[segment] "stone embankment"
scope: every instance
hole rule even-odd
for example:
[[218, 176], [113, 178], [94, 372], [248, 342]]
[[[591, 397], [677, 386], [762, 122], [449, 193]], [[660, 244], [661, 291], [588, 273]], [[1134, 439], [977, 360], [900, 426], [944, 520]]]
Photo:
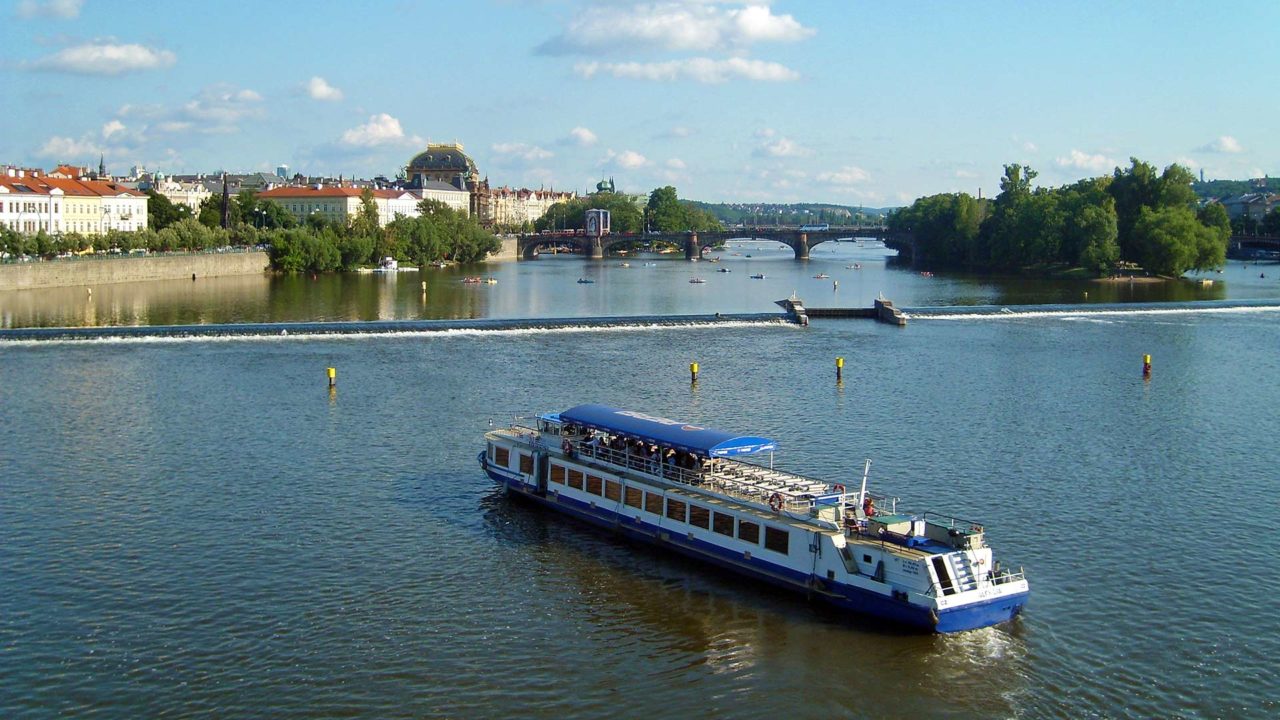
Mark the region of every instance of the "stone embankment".
[[90, 286], [115, 283], [202, 277], [261, 274], [266, 270], [269, 262], [265, 251], [243, 252], [183, 254], [83, 259], [64, 259], [41, 262], [7, 263], [0, 266], [0, 291], [70, 286]]

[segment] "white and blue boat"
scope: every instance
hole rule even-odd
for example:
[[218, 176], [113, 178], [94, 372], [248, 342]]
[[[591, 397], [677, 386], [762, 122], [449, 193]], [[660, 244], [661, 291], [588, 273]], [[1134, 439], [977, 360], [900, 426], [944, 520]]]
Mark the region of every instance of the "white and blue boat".
[[[586, 522], [816, 598], [843, 609], [941, 633], [971, 630], [1010, 621], [1022, 611], [1030, 592], [1022, 570], [1001, 569], [985, 541], [985, 528], [979, 523], [930, 512], [914, 514], [899, 511], [897, 498], [867, 490], [868, 461], [858, 488], [773, 469], [774, 442], [767, 438], [735, 434], [605, 405], [589, 404], [527, 419], [485, 433], [486, 449], [477, 456], [481, 467], [507, 491]], [[767, 455], [768, 463], [749, 461]]]

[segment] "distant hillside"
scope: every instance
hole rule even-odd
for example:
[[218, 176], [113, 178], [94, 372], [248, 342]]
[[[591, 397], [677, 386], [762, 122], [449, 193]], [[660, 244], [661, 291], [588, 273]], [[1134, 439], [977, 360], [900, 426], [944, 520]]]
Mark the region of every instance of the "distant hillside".
[[689, 200], [690, 205], [710, 213], [727, 225], [769, 226], [774, 225], [799, 225], [809, 223], [826, 223], [834, 225], [844, 225], [881, 222], [890, 208], [870, 208], [818, 203], [781, 204], [777, 203], [707, 203]]
[[1192, 182], [1192, 187], [1198, 196], [1207, 200], [1220, 200], [1227, 197], [1257, 192], [1280, 193], [1280, 178], [1267, 178], [1263, 179], [1243, 180], [1215, 180], [1203, 182], [1198, 181]]

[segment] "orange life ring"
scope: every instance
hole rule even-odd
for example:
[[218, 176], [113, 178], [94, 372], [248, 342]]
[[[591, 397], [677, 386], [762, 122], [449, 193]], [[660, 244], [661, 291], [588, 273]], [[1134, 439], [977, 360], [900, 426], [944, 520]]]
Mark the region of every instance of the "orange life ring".
[[769, 499], [769, 506], [775, 513], [779, 512], [783, 504], [783, 498], [779, 493], [775, 492]]
[[844, 494], [846, 487], [842, 484], [836, 483], [833, 488], [836, 493]]

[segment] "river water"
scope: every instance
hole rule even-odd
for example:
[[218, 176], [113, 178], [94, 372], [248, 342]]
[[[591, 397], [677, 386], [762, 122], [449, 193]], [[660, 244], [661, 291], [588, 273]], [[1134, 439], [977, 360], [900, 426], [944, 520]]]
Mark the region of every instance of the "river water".
[[[1280, 279], [1280, 267], [1230, 265], [1211, 287], [1025, 283], [924, 276], [886, 264], [883, 250], [844, 245], [803, 265], [747, 244], [720, 265], [637, 258], [628, 267], [565, 257], [455, 271], [495, 275], [498, 285], [464, 285], [438, 270], [422, 302], [419, 276], [160, 283], [0, 297], [7, 326], [473, 317], [541, 317], [765, 311], [794, 290], [811, 306], [867, 304], [880, 291], [904, 306], [1015, 305], [1012, 312], [917, 313], [905, 329], [856, 320], [816, 320], [807, 328], [765, 322], [543, 330], [535, 328], [333, 336], [298, 335], [0, 341], [0, 717], [1026, 717], [1274, 717], [1280, 709], [1280, 625], [1276, 480], [1280, 473]], [[872, 488], [901, 495], [907, 506], [982, 520], [1004, 566], [1024, 566], [1033, 589], [1025, 614], [1009, 625], [942, 638], [902, 632], [615, 539], [502, 496], [474, 463], [489, 422], [585, 402], [607, 403], [776, 438], [784, 467], [853, 483], [870, 457]], [[1163, 307], [1115, 304], [1127, 300], [1177, 300]], [[846, 357], [844, 384], [835, 384], [834, 357]], [[325, 367], [338, 368], [337, 392], [326, 389]], [[1140, 359], [1153, 355], [1154, 375], [1144, 382]], [[696, 387], [687, 378], [690, 361], [702, 365]]]

